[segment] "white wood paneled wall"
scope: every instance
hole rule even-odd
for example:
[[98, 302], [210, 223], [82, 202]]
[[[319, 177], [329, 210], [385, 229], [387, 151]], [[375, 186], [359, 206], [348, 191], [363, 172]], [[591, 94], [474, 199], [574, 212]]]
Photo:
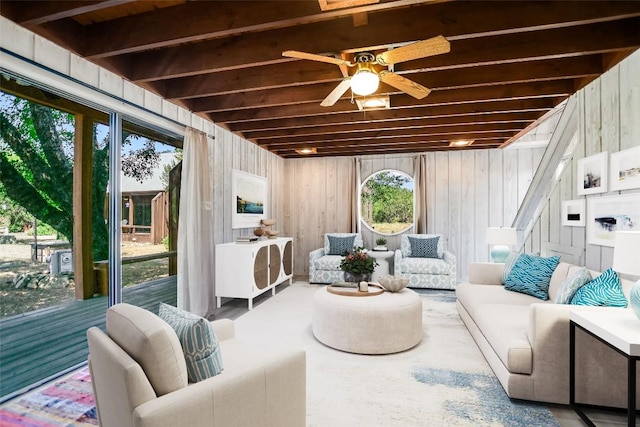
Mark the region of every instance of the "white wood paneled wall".
[[[473, 150], [427, 153], [428, 213], [428, 231], [443, 234], [446, 248], [457, 256], [458, 281], [466, 280], [468, 263], [474, 261], [489, 261], [489, 247], [486, 243], [486, 227], [491, 226], [510, 226], [524, 197], [545, 149], [532, 149]], [[284, 199], [288, 234], [295, 238], [295, 274], [308, 275], [308, 255], [310, 251], [322, 246], [324, 233], [348, 231], [350, 227], [349, 174], [349, 167], [353, 157], [333, 157], [328, 158], [287, 159], [285, 170], [287, 191]], [[413, 155], [377, 155], [361, 157], [361, 177], [363, 181], [370, 175], [383, 169], [397, 169], [413, 177]], [[378, 235], [362, 225], [363, 236], [366, 247], [372, 247]], [[389, 237], [387, 245], [391, 250], [399, 247], [399, 236]]]
[[525, 251], [543, 250], [543, 255], [564, 253], [563, 260], [579, 264], [598, 271], [611, 267], [614, 248], [587, 244], [587, 227], [570, 227], [561, 225], [561, 202], [567, 200], [636, 193], [640, 191], [636, 189], [583, 196], [577, 196], [577, 163], [579, 159], [605, 151], [610, 154], [640, 145], [640, 51], [636, 51], [626, 59], [578, 92], [578, 145], [570, 165], [566, 167], [558, 182], [551, 192], [546, 204], [526, 241]]
[[284, 159], [267, 151], [248, 141], [241, 138], [222, 128], [215, 126], [215, 137], [213, 144], [212, 174], [214, 197], [214, 244], [231, 242], [241, 235], [253, 235], [253, 228], [233, 229], [231, 216], [234, 203], [232, 199], [232, 168], [267, 178], [267, 216], [278, 220], [272, 229], [280, 230], [282, 236], [288, 236], [286, 229], [285, 210], [282, 202], [284, 189]]

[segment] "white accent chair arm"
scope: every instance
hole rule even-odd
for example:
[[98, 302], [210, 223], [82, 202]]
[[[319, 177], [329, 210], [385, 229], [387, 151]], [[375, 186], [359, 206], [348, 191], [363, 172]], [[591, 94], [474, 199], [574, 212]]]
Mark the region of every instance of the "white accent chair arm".
[[235, 338], [235, 331], [234, 322], [229, 319], [221, 319], [210, 322], [216, 334], [216, 336], [220, 341], [227, 340]]
[[402, 253], [400, 249], [396, 249], [398, 250], [395, 250], [394, 261], [394, 276], [399, 276], [402, 274], [401, 269]]

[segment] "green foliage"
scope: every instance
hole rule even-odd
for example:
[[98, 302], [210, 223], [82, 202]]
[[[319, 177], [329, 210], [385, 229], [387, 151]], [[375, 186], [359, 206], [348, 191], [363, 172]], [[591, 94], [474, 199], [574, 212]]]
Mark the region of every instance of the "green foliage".
[[26, 225], [33, 223], [33, 216], [30, 215], [26, 209], [16, 203], [7, 196], [5, 187], [0, 180], [0, 226], [9, 228], [9, 232], [13, 233], [22, 232]]
[[[38, 222], [37, 225], [37, 233], [39, 236], [44, 235], [51, 236], [49, 235], [54, 235], [59, 236], [56, 238], [60, 238], [60, 237], [55, 229], [46, 223]], [[32, 227], [26, 234], [32, 236], [36, 233], [35, 232]]]
[[[1, 193], [12, 202], [10, 206], [23, 208], [15, 210], [24, 216], [24, 212], [28, 213], [30, 223], [34, 217], [40, 222], [45, 223], [72, 241], [73, 237], [73, 155], [75, 128], [75, 120], [73, 115], [0, 92], [0, 185]], [[100, 124], [95, 124], [93, 143], [92, 219], [93, 237], [92, 247], [94, 260], [103, 260], [108, 258], [108, 233], [105, 208], [108, 202], [106, 190], [109, 178], [109, 142], [108, 134], [99, 142], [97, 129]], [[154, 141], [132, 134], [124, 134], [123, 148], [138, 140], [139, 147], [124, 154], [122, 158], [123, 173], [140, 181], [151, 176], [159, 158]], [[11, 220], [14, 230], [21, 221], [17, 214]]]
[[382, 246], [386, 244], [387, 243], [387, 239], [383, 238], [377, 238], [376, 240], [376, 244], [380, 246]]
[[174, 159], [168, 164], [164, 165], [163, 169], [160, 176], [160, 179], [162, 183], [164, 191], [169, 191], [170, 181], [170, 173], [175, 167], [177, 165], [183, 160], [183, 151], [180, 149], [176, 149]]
[[370, 257], [364, 252], [362, 247], [360, 247], [351, 252], [346, 253], [340, 264], [340, 269], [343, 271], [349, 272], [353, 274], [359, 274], [372, 273], [374, 269], [378, 264], [372, 257]]
[[413, 223], [413, 191], [405, 186], [410, 182], [410, 178], [404, 175], [388, 171], [384, 171], [377, 174], [367, 180], [362, 190], [362, 215], [365, 220], [370, 223]]
[[167, 251], [169, 250], [169, 236], [165, 236], [162, 240], [162, 243]]

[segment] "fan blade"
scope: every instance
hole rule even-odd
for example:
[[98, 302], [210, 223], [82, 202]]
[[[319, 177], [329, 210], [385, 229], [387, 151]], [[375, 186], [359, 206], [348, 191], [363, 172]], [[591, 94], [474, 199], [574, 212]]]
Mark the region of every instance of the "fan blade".
[[350, 87], [350, 79], [344, 79], [322, 102], [320, 105], [326, 107], [333, 106], [342, 96]]
[[322, 62], [329, 63], [337, 65], [342, 65], [353, 66], [350, 62], [343, 59], [326, 56], [308, 53], [290, 50], [282, 53], [283, 56], [288, 57], [299, 59], [303, 59]]
[[410, 95], [417, 99], [421, 99], [427, 96], [431, 91], [431, 90], [417, 83], [392, 72], [383, 72], [385, 71], [379, 73], [381, 81]]
[[381, 64], [386, 65], [398, 63], [450, 52], [450, 43], [444, 36], [437, 36], [432, 38], [413, 43], [391, 50], [379, 54], [376, 59]]

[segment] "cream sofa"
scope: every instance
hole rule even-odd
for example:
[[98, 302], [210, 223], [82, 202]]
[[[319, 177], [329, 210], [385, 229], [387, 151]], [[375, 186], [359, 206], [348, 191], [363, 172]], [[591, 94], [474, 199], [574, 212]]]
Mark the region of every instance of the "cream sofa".
[[94, 326], [87, 331], [89, 347], [89, 364], [100, 423], [102, 427], [164, 426], [169, 427], [181, 426], [198, 427], [203, 426], [300, 427], [306, 424], [306, 360], [304, 351], [292, 350], [276, 351], [262, 347], [254, 347], [235, 339], [233, 321], [225, 319], [211, 322], [219, 340], [224, 369], [219, 375], [188, 385], [186, 365], [178, 337], [170, 326], [153, 313], [128, 304], [118, 304], [107, 310], [107, 334]]
[[[473, 263], [469, 265], [469, 283], [459, 284], [456, 290], [458, 312], [507, 394], [512, 398], [563, 404], [569, 404], [569, 333], [569, 313], [571, 309], [592, 310], [602, 310], [598, 307], [580, 307], [553, 303], [562, 282], [581, 267], [561, 262], [553, 273], [549, 289], [550, 299], [546, 301], [530, 296], [505, 289], [501, 280], [504, 264], [494, 263]], [[621, 408], [627, 408], [627, 364], [625, 358], [577, 328], [576, 333], [576, 401], [581, 403]], [[621, 280], [628, 301], [632, 281]], [[592, 279], [601, 273], [590, 270]], [[636, 405], [640, 408], [639, 393]], [[640, 391], [640, 381], [635, 382]]]

